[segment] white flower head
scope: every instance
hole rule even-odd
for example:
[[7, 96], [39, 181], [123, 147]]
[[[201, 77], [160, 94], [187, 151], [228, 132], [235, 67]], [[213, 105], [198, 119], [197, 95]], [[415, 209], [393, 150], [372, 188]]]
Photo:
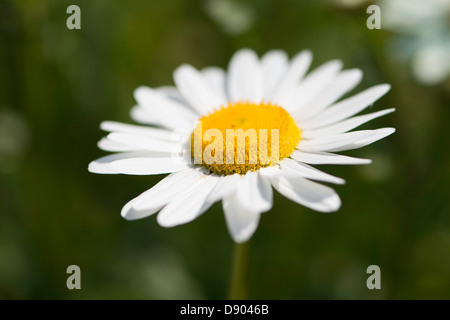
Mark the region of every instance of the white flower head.
[[[339, 100], [360, 82], [363, 73], [358, 69], [341, 71], [342, 63], [337, 60], [330, 61], [308, 73], [313, 54], [309, 51], [302, 51], [289, 60], [285, 52], [278, 50], [269, 51], [260, 60], [253, 50], [243, 49], [235, 53], [231, 60], [227, 71], [217, 67], [209, 67], [199, 71], [189, 65], [183, 65], [174, 71], [175, 87], [162, 87], [154, 89], [142, 86], [134, 92], [138, 104], [130, 111], [134, 121], [151, 126], [139, 126], [108, 121], [101, 124], [101, 128], [110, 133], [98, 143], [103, 151], [118, 152], [91, 162], [88, 169], [93, 173], [142, 175], [169, 174], [157, 184], [126, 204], [122, 210], [122, 216], [131, 221], [158, 213], [157, 220], [161, 226], [170, 227], [190, 222], [202, 214], [215, 202], [222, 201], [227, 226], [233, 240], [239, 243], [248, 241], [256, 230], [262, 213], [271, 210], [273, 203], [273, 188], [289, 199], [316, 211], [329, 212], [339, 210], [341, 203], [338, 194], [331, 188], [313, 181], [342, 184], [344, 180], [321, 171], [309, 165], [332, 164], [369, 164], [370, 160], [350, 157], [333, 153], [365, 146], [394, 133], [394, 128], [350, 131], [366, 122], [395, 111], [391, 109], [355, 116], [385, 94], [390, 88], [388, 84], [377, 85], [344, 100]], [[229, 130], [243, 134], [228, 137]], [[243, 142], [239, 148], [240, 136]]]

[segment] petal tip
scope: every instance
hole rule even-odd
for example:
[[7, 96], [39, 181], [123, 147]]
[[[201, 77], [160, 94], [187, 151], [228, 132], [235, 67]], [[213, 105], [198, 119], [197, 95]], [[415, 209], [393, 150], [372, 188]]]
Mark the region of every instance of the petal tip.
[[384, 84], [379, 85], [380, 90], [383, 91], [383, 95], [389, 91], [390, 91], [391, 87], [391, 85], [386, 83]]
[[382, 130], [384, 132], [385, 136], [388, 136], [396, 132], [396, 129], [392, 127], [386, 127], [388, 128], [379, 129]]
[[326, 209], [322, 212], [329, 213], [330, 213], [338, 211], [341, 207], [342, 203], [340, 197], [336, 194], [333, 195], [333, 196], [326, 200]]
[[88, 171], [92, 173], [101, 174], [115, 173], [111, 170], [112, 169], [108, 170], [106, 169], [104, 165], [98, 163], [96, 159], [95, 161], [90, 162], [88, 166]]

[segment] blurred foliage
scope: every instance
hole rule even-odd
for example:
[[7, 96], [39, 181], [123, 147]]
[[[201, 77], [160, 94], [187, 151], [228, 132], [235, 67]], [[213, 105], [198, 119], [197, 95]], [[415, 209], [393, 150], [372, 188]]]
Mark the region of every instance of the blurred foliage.
[[[450, 87], [449, 81], [433, 87], [423, 87], [415, 81], [408, 66], [392, 58], [385, 46], [391, 34], [383, 30], [367, 30], [366, 25], [368, 1], [268, 1], [211, 1], [0, 0], [0, 298], [5, 299], [172, 299], [224, 299], [226, 295], [231, 253], [233, 244], [227, 232], [220, 203], [194, 222], [171, 229], [160, 228], [153, 217], [129, 223], [120, 217], [120, 209], [129, 200], [161, 180], [161, 176], [110, 176], [89, 174], [86, 164], [104, 154], [95, 145], [103, 134], [97, 126], [104, 120], [131, 122], [128, 113], [133, 104], [133, 89], [141, 85], [158, 86], [172, 83], [171, 72], [183, 62], [199, 68], [209, 65], [226, 66], [233, 52], [242, 47], [252, 47], [260, 54], [275, 47], [285, 50], [291, 55], [307, 47], [314, 52], [314, 67], [333, 58], [343, 59], [346, 68], [362, 68], [365, 78], [356, 90], [380, 83], [392, 83], [392, 90], [369, 110], [397, 107], [396, 113], [371, 122], [366, 128], [389, 126], [398, 128], [394, 135], [369, 147], [347, 153], [354, 156], [374, 158], [374, 164], [360, 167], [323, 166], [326, 171], [346, 179], [347, 185], [335, 187], [344, 202], [341, 210], [332, 214], [315, 213], [276, 194], [274, 208], [264, 215], [252, 242], [250, 285], [250, 299], [387, 299], [450, 298], [450, 161], [448, 128]], [[82, 290], [69, 291], [66, 287], [66, 267], [73, 264], [80, 265], [82, 273]], [[382, 273], [382, 289], [371, 291], [366, 288], [366, 268], [373, 264], [380, 265]], [[68, 30], [66, 8], [73, 3], [81, 7], [82, 30]]]

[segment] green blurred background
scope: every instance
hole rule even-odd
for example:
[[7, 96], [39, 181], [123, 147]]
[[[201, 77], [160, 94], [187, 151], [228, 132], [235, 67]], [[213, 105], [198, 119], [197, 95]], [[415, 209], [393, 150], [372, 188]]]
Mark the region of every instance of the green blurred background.
[[[260, 55], [273, 48], [285, 49], [290, 56], [307, 47], [314, 52], [313, 67], [335, 58], [343, 59], [345, 68], [362, 68], [365, 78], [354, 92], [379, 83], [392, 83], [392, 90], [372, 107], [371, 112], [394, 106], [396, 113], [371, 122], [363, 128], [397, 127], [394, 135], [371, 146], [346, 154], [372, 158], [373, 165], [357, 167], [322, 166], [324, 170], [347, 180], [347, 185], [335, 187], [344, 202], [341, 210], [332, 214], [315, 213], [276, 194], [274, 208], [264, 215], [252, 241], [249, 297], [253, 299], [450, 299], [450, 258], [449, 147], [450, 85], [448, 79], [433, 86], [423, 86], [413, 77], [409, 63], [397, 57], [406, 47], [391, 45], [399, 35], [384, 29], [371, 31], [366, 26], [369, 1], [242, 1], [220, 0], [205, 1], [33, 0], [0, 0], [0, 299], [226, 299], [233, 244], [227, 232], [220, 203], [194, 222], [171, 229], [159, 227], [154, 217], [129, 223], [120, 217], [120, 210], [125, 203], [160, 180], [162, 176], [95, 175], [87, 171], [87, 163], [105, 154], [95, 144], [104, 135], [98, 124], [105, 119], [132, 123], [128, 112], [134, 104], [133, 90], [140, 85], [157, 86], [172, 84], [172, 71], [181, 64], [189, 63], [199, 68], [210, 65], [226, 66], [233, 52], [242, 47], [251, 47]], [[370, 291], [366, 286], [366, 267], [374, 264], [381, 267], [382, 289]], [[68, 290], [66, 268], [73, 263], [81, 268], [82, 290]], [[81, 7], [81, 30], [68, 30], [66, 8], [73, 3]]]

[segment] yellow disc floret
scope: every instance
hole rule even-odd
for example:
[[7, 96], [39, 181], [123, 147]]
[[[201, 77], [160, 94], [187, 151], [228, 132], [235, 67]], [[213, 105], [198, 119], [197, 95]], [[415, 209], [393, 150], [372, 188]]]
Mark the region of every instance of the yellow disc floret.
[[270, 103], [262, 103], [258, 104], [247, 102], [236, 102], [202, 117], [191, 136], [191, 156], [197, 164], [201, 165], [220, 175], [243, 174], [249, 171], [255, 171], [263, 167], [275, 165], [282, 159], [290, 156], [301, 139], [301, 131], [287, 111], [281, 107]]

